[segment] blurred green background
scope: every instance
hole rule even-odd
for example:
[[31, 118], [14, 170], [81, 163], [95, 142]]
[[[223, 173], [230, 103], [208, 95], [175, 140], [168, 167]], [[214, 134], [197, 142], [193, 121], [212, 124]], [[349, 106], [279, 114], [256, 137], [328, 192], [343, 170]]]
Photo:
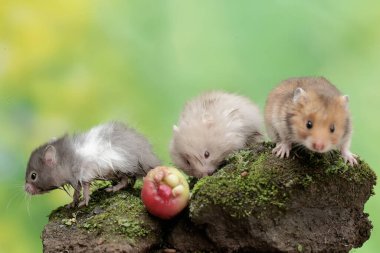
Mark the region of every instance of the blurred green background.
[[[378, 174], [380, 158], [377, 143], [380, 139], [380, 74], [380, 0], [315, 1], [250, 1], [141, 1], [125, 1], [74, 0], [40, 1], [0, 0], [0, 252], [42, 252], [40, 234], [51, 210], [71, 200], [65, 193], [57, 190], [45, 195], [30, 198], [23, 193], [24, 173], [30, 152], [36, 147], [54, 136], [85, 130], [98, 123], [113, 119], [126, 121], [149, 138], [158, 154], [166, 163], [170, 163], [168, 148], [172, 126], [176, 121], [185, 101], [205, 90], [220, 89], [247, 95], [263, 108], [267, 94], [278, 82], [289, 77], [311, 75], [323, 75], [349, 95], [354, 124], [352, 150], [368, 162]], [[365, 205], [374, 226], [371, 239], [353, 252], [377, 252], [380, 248], [380, 195], [376, 195]]]

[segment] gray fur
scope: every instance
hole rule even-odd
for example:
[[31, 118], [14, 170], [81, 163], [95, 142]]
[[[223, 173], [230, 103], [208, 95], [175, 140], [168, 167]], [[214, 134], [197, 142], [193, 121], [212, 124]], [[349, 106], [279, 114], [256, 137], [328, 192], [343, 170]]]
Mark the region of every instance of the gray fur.
[[[153, 152], [151, 146], [144, 136], [120, 122], [111, 122], [93, 128], [87, 132], [71, 136], [67, 135], [42, 145], [32, 152], [28, 164], [25, 177], [26, 183], [26, 190], [32, 194], [40, 194], [63, 186], [67, 184], [71, 185], [76, 190], [80, 191], [82, 184], [89, 183], [95, 179], [105, 179], [103, 180], [115, 179], [120, 181], [124, 178], [129, 177], [133, 178], [144, 176], [151, 169], [161, 164], [160, 161]], [[33, 172], [37, 174], [37, 178], [33, 181], [32, 177]], [[53, 156], [53, 161], [49, 160]]]

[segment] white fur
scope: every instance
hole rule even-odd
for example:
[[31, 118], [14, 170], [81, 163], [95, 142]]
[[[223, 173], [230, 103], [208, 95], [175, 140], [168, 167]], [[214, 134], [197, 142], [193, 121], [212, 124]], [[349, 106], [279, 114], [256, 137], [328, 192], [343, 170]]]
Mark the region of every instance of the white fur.
[[115, 168], [130, 168], [131, 164], [127, 158], [131, 155], [125, 150], [123, 150], [113, 147], [110, 138], [107, 138], [112, 130], [112, 123], [100, 125], [93, 128], [88, 132], [81, 135], [74, 139], [74, 145], [76, 152], [83, 160], [79, 175], [80, 181], [88, 182], [96, 178], [104, 178], [108, 173], [115, 172]]
[[[171, 156], [174, 164], [182, 169], [189, 174], [197, 177], [201, 177], [212, 173], [226, 156], [232, 152], [246, 147], [248, 140], [253, 133], [262, 133], [262, 118], [260, 113], [258, 107], [245, 97], [218, 91], [203, 94], [187, 103], [181, 115], [178, 125], [173, 127], [173, 137], [170, 148]], [[205, 151], [210, 152], [210, 157], [206, 158], [204, 156]], [[191, 164], [189, 166], [186, 160]]]
[[[199, 121], [215, 123], [216, 127], [224, 129], [226, 133], [231, 132], [237, 132], [240, 130], [245, 130], [245, 128], [249, 128], [259, 130], [262, 125], [262, 118], [260, 113], [258, 107], [245, 97], [227, 93], [214, 91], [215, 92], [206, 93], [189, 103], [182, 114], [179, 124], [179, 128], [185, 125], [197, 125]], [[203, 102], [208, 100], [212, 100], [216, 102], [211, 106], [206, 107]], [[238, 113], [234, 114], [235, 110]]]

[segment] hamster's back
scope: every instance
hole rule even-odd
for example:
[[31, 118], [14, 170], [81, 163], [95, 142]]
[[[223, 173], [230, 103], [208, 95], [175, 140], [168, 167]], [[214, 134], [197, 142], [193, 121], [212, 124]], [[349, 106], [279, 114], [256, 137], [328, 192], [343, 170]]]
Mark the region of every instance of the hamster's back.
[[108, 168], [137, 176], [143, 176], [150, 169], [160, 164], [160, 162], [153, 152], [150, 144], [146, 138], [131, 128], [120, 122], [110, 122], [94, 127], [89, 132], [75, 136], [74, 138], [78, 154], [86, 160], [96, 161], [99, 166], [104, 169]]
[[152, 147], [147, 138], [133, 129], [128, 127], [124, 124], [116, 121], [113, 125], [114, 129], [112, 137], [112, 143], [115, 143], [115, 145], [120, 147], [123, 150], [127, 150], [135, 155], [139, 160], [138, 162], [142, 169], [146, 172], [151, 169], [157, 166], [161, 163], [160, 161], [154, 153]]
[[261, 115], [257, 106], [253, 104], [250, 100], [242, 96], [237, 95], [220, 91], [212, 91], [203, 94], [188, 102], [180, 116], [180, 128], [182, 123], [188, 126], [192, 126], [199, 125], [199, 122], [211, 120], [217, 123], [219, 127], [224, 127], [228, 131], [239, 131], [250, 133], [256, 132], [260, 130], [262, 123]]
[[296, 88], [301, 88], [307, 92], [312, 91], [316, 93], [331, 96], [337, 96], [341, 95], [340, 91], [326, 79], [323, 77], [302, 77], [298, 78], [293, 78], [282, 81], [275, 89], [273, 89], [269, 95], [267, 103], [271, 104], [275, 101], [278, 104], [283, 104], [289, 102], [291, 102]]

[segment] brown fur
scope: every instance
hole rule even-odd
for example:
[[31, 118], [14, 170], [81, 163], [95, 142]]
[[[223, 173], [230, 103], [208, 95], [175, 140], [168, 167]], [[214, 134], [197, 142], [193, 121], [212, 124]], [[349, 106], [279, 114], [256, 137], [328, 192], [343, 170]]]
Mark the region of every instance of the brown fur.
[[[270, 93], [267, 100], [264, 117], [269, 137], [279, 145], [281, 143], [285, 145], [297, 144], [301, 144], [314, 151], [319, 152], [326, 152], [336, 147], [344, 151], [348, 151], [352, 131], [350, 114], [348, 110], [348, 102], [347, 97], [342, 95], [336, 87], [323, 77], [305, 77], [285, 80]], [[308, 121], [312, 121], [312, 128], [308, 129], [306, 125]], [[317, 149], [313, 148], [316, 143], [324, 148]], [[282, 152], [276, 154], [282, 156], [287, 156]], [[298, 92], [297, 88], [301, 88], [303, 92]], [[333, 133], [329, 130], [334, 127]]]

